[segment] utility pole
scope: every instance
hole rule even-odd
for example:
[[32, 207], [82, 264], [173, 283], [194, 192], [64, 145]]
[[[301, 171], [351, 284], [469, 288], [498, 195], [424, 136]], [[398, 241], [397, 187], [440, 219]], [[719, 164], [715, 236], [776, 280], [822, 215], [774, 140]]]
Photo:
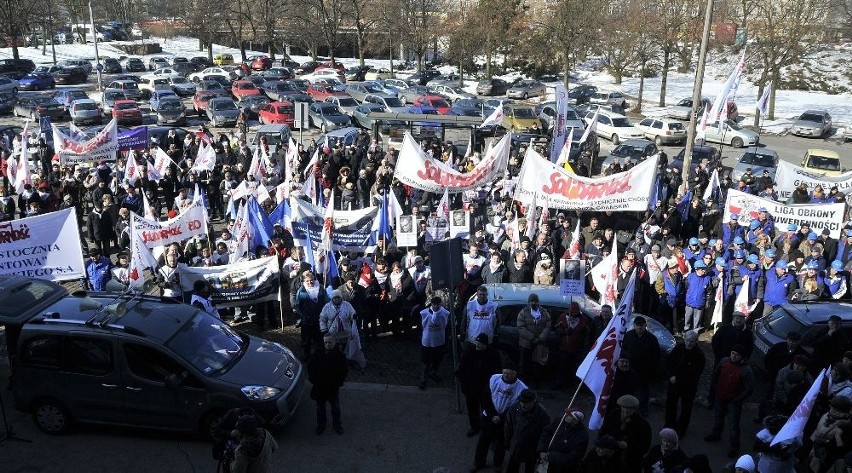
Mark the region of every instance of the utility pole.
[[706, 56], [712, 19], [714, 0], [707, 0], [705, 13], [703, 34], [700, 46], [692, 99], [692, 109], [689, 124], [687, 131], [687, 139], [683, 162], [683, 168], [681, 173], [682, 181], [679, 192], [682, 195], [686, 194], [690, 173], [690, 169], [696, 135], [697, 117], [697, 112], [698, 106], [701, 102], [702, 95], [703, 79], [705, 68]]
[[91, 31], [93, 38], [95, 54], [96, 65], [97, 79], [98, 90], [103, 92], [102, 75], [102, 66], [100, 62], [99, 54], [98, 49], [97, 30], [95, 29], [95, 25], [91, 0], [89, 0], [88, 5], [89, 13], [90, 15]]

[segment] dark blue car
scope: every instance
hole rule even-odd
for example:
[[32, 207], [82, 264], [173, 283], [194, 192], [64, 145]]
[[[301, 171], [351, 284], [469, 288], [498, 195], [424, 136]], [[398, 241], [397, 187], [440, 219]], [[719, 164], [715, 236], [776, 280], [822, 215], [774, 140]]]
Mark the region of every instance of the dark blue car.
[[45, 73], [32, 73], [25, 76], [18, 81], [20, 90], [39, 90], [52, 89], [56, 87], [55, 81], [52, 75]]

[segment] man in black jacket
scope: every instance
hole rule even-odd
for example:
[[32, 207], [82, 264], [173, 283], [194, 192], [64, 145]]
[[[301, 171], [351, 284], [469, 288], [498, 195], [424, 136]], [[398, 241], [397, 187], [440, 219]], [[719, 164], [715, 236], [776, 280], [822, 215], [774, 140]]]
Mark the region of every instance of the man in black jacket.
[[465, 397], [470, 430], [465, 434], [470, 438], [480, 431], [481, 406], [482, 396], [491, 376], [501, 371], [501, 361], [499, 352], [488, 344], [488, 336], [482, 332], [475, 339], [474, 348], [465, 350], [462, 354], [456, 375], [459, 379], [461, 390]]
[[537, 460], [537, 456], [539, 441], [545, 428], [549, 424], [550, 419], [543, 406], [539, 403], [535, 392], [527, 388], [522, 392], [519, 400], [510, 409], [506, 417], [504, 430], [505, 442], [508, 452], [508, 461], [506, 473], [517, 473], [520, 469], [520, 465], [524, 464], [524, 472], [533, 473]]
[[348, 368], [345, 356], [337, 347], [337, 341], [335, 337], [327, 334], [323, 339], [324, 349], [316, 351], [312, 356], [308, 364], [308, 375], [312, 385], [310, 396], [316, 401], [317, 409], [317, 422], [316, 435], [322, 434], [325, 429], [327, 419], [325, 406], [328, 402], [331, 407], [332, 419], [334, 430], [339, 434], [343, 434], [339, 396], [339, 390], [343, 385], [348, 374]]
[[[700, 378], [706, 362], [703, 352], [697, 345], [698, 339], [697, 333], [689, 330], [684, 336], [684, 344], [678, 344], [669, 355], [666, 363], [668, 379], [665, 420], [665, 427], [674, 429], [680, 437], [684, 437], [690, 421], [692, 409]], [[680, 416], [678, 414], [678, 406], [679, 402], [681, 406]]]
[[564, 410], [563, 418], [553, 420], [544, 430], [539, 440], [538, 449], [543, 460], [547, 460], [549, 465], [548, 472], [560, 473], [576, 471], [586, 451], [589, 441], [589, 432], [583, 422], [584, 418], [583, 412], [578, 409], [569, 407]]
[[626, 395], [618, 399], [617, 403], [620, 409], [606, 415], [598, 436], [611, 435], [617, 442], [619, 448], [628, 467], [626, 471], [633, 473], [641, 472], [643, 459], [651, 445], [652, 436], [650, 425], [638, 412], [639, 402], [634, 396]]
[[635, 327], [624, 335], [622, 350], [626, 351], [631, 363], [631, 367], [637, 371], [640, 380], [639, 391], [639, 411], [644, 416], [648, 414], [649, 391], [649, 385], [653, 382], [659, 367], [660, 355], [660, 347], [656, 337], [647, 330], [647, 323], [643, 316], [636, 316], [633, 321]]

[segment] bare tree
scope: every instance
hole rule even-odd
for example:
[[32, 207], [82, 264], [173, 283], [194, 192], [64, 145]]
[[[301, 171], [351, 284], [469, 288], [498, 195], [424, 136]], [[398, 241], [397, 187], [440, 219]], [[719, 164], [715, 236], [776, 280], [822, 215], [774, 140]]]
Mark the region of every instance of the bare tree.
[[519, 0], [480, 0], [471, 12], [470, 34], [479, 45], [480, 52], [485, 55], [486, 65], [486, 77], [492, 77], [492, 68], [494, 56], [501, 50], [509, 50], [517, 45], [516, 41], [522, 24], [523, 11]]
[[356, 33], [356, 43], [358, 56], [360, 65], [364, 67], [365, 61], [364, 47], [366, 37], [371, 31], [382, 19], [381, 15], [375, 15], [378, 5], [376, 0], [349, 0], [349, 7], [351, 19]]
[[672, 56], [681, 49], [687, 49], [691, 58], [691, 48], [683, 43], [691, 43], [691, 37], [689, 33], [699, 19], [699, 10], [694, 2], [687, 0], [657, 0], [648, 6], [651, 6], [656, 15], [650, 17], [653, 34], [653, 39], [658, 46], [662, 57], [659, 106], [665, 106], [668, 76], [668, 72], [672, 65]]
[[41, 7], [40, 2], [25, 2], [13, 0], [0, 0], [0, 33], [10, 39], [10, 45], [12, 48], [12, 54], [14, 59], [19, 59], [19, 39], [23, 38], [26, 32], [28, 24], [33, 18], [34, 13]]
[[521, 46], [525, 53], [536, 61], [559, 61], [563, 76], [563, 83], [567, 89], [570, 83], [570, 70], [577, 60], [585, 58], [589, 51], [596, 46], [601, 34], [601, 28], [604, 18], [601, 13], [605, 7], [600, 0], [564, 0], [556, 2], [548, 3], [548, 7], [540, 14], [531, 19], [535, 34], [529, 44]]
[[769, 107], [769, 118], [774, 120], [775, 94], [781, 86], [780, 75], [783, 68], [800, 60], [803, 55], [819, 44], [818, 40], [828, 19], [829, 8], [829, 0], [755, 0], [755, 14], [752, 19], [750, 28], [756, 54], [763, 67], [759, 80], [759, 95], [767, 83], [773, 84]]

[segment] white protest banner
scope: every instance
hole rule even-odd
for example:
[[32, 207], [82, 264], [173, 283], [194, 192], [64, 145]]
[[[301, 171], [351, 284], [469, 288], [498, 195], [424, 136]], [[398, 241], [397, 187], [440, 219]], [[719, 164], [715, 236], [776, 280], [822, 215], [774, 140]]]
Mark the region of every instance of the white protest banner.
[[115, 159], [115, 154], [119, 149], [116, 119], [112, 119], [107, 125], [92, 138], [78, 140], [66, 134], [53, 125], [54, 148], [60, 159], [61, 165], [69, 165], [83, 163], [92, 163], [102, 159]]
[[[332, 250], [338, 251], [363, 250], [377, 245], [375, 236], [378, 229], [379, 211], [380, 207], [372, 206], [360, 210], [344, 211], [334, 211], [333, 219]], [[294, 240], [307, 240], [310, 234], [311, 241], [318, 242], [322, 241], [322, 233], [325, 223], [325, 210], [299, 198], [290, 198], [292, 231]]]
[[837, 186], [840, 193], [848, 194], [852, 189], [852, 172], [848, 172], [837, 176], [827, 176], [812, 172], [796, 165], [779, 160], [775, 178], [776, 183], [775, 187], [779, 200], [785, 201], [791, 197], [793, 192], [799, 185], [803, 184], [807, 187], [808, 193], [812, 192], [817, 185], [821, 185], [827, 195], [831, 187]]
[[402, 183], [418, 189], [430, 192], [441, 193], [446, 189], [452, 193], [456, 193], [490, 184], [498, 177], [502, 177], [507, 167], [511, 142], [510, 134], [505, 135], [494, 147], [490, 149], [479, 163], [470, 172], [462, 173], [456, 171], [441, 161], [428, 156], [407, 132], [398, 159], [394, 177]]
[[570, 173], [546, 159], [530, 147], [527, 151], [514, 194], [514, 199], [529, 205], [537, 195], [538, 205], [556, 209], [596, 211], [645, 211], [648, 207], [655, 180], [657, 161], [654, 157], [650, 158], [627, 171], [600, 178], [587, 178]]
[[470, 237], [470, 221], [471, 213], [464, 210], [452, 210], [451, 214], [449, 232], [450, 230], [450, 238], [455, 238], [457, 237], [467, 239]]
[[397, 217], [396, 232], [396, 243], [397, 247], [417, 247], [417, 238], [418, 226], [412, 215], [405, 215]]
[[791, 223], [800, 226], [804, 223], [809, 224], [812, 231], [818, 234], [823, 230], [828, 229], [832, 238], [838, 238], [842, 229], [845, 203], [824, 204], [801, 204], [787, 205], [771, 200], [762, 198], [732, 189], [728, 193], [724, 211], [723, 221], [728, 222], [731, 214], [736, 212], [739, 216], [739, 224], [748, 228], [749, 223], [758, 217], [760, 208], [766, 208], [774, 220], [775, 228], [782, 233], [787, 231], [787, 226]]
[[16, 275], [58, 281], [84, 278], [86, 274], [81, 248], [80, 229], [77, 223], [76, 210], [73, 208], [47, 213], [47, 214], [0, 223], [0, 275]]
[[212, 292], [210, 296], [217, 307], [233, 307], [258, 302], [279, 300], [279, 265], [277, 256], [272, 256], [211, 267], [180, 267], [181, 280], [185, 290], [191, 290], [195, 281], [204, 280], [208, 282]]
[[562, 295], [577, 296], [584, 296], [585, 292], [585, 267], [586, 261], [578, 259], [560, 259], [560, 292]]
[[206, 234], [207, 211], [201, 199], [194, 199], [191, 204], [176, 217], [163, 222], [147, 219], [132, 212], [131, 224], [134, 231], [139, 232], [146, 247], [151, 248], [185, 240], [193, 236]]

